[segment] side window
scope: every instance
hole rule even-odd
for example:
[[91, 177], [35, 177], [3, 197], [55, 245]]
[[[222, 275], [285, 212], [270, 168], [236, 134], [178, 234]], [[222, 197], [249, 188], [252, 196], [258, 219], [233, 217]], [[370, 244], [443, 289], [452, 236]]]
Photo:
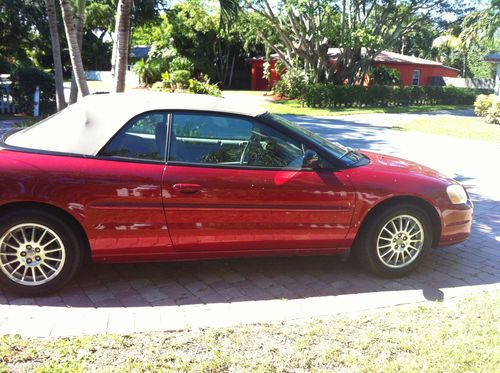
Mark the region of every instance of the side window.
[[156, 160], [161, 161], [165, 159], [166, 154], [167, 114], [165, 113], [151, 112], [153, 113], [147, 113], [133, 119], [123, 128], [115, 136], [101, 151], [99, 155], [104, 156], [129, 158], [147, 160]]
[[232, 165], [258, 167], [301, 169], [304, 152], [302, 144], [282, 133], [266, 125], [254, 120], [231, 116], [188, 113], [175, 113], [173, 117], [173, 123], [169, 155], [169, 161], [205, 164]]

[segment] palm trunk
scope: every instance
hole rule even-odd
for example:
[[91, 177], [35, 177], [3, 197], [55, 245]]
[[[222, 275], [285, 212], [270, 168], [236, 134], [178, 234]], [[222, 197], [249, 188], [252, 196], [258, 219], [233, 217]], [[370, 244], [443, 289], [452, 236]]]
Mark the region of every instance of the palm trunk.
[[118, 33], [116, 37], [117, 42], [116, 57], [115, 84], [114, 88], [115, 92], [123, 92], [125, 89], [125, 81], [128, 62], [128, 46], [130, 30], [130, 22], [131, 0], [119, 0], [116, 18]]
[[75, 74], [78, 88], [83, 97], [89, 95], [89, 91], [84, 71], [80, 50], [78, 46], [77, 34], [73, 24], [72, 10], [70, 0], [60, 0], [64, 26], [68, 43], [70, 57], [74, 76]]
[[55, 7], [54, 0], [45, 0], [46, 8], [48, 19], [50, 32], [54, 67], [55, 77], [56, 99], [57, 110], [59, 111], [65, 108], [66, 104], [64, 93], [63, 75], [61, 58], [61, 54], [59, 38], [57, 26], [56, 10]]
[[[85, 3], [85, 0], [78, 0], [78, 8], [76, 28], [79, 49], [81, 53], [82, 51], [84, 31]], [[70, 91], [69, 104], [73, 104], [77, 101], [78, 91], [76, 80], [74, 74], [72, 74], [72, 78]]]

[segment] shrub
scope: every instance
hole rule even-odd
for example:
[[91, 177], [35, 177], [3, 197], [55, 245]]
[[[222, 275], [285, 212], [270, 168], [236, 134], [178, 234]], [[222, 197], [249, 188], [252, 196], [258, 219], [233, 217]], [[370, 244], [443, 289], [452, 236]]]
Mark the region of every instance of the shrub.
[[188, 90], [190, 93], [201, 94], [206, 94], [219, 97], [221, 96], [221, 91], [217, 84], [210, 84], [209, 78], [207, 76], [203, 76], [201, 80], [191, 79], [189, 81], [189, 85]]
[[370, 82], [375, 85], [385, 85], [392, 86], [400, 84], [400, 75], [399, 71], [395, 69], [382, 66], [372, 67], [368, 73], [370, 78]]
[[146, 60], [143, 59], [136, 62], [133, 67], [133, 71], [138, 74], [141, 82], [150, 85], [161, 80], [162, 71], [165, 71], [167, 67], [164, 61], [160, 59], [155, 59], [149, 58]]
[[492, 106], [494, 97], [494, 95], [478, 95], [474, 103], [474, 109], [475, 113], [479, 116], [484, 117], [487, 115], [488, 111]]
[[190, 75], [193, 73], [194, 69], [194, 65], [188, 58], [180, 56], [177, 56], [179, 57], [175, 57], [170, 63], [169, 66], [169, 70], [171, 71], [175, 71], [184, 70], [189, 71]]
[[289, 92], [289, 88], [287, 83], [283, 78], [280, 80], [276, 81], [273, 88], [274, 94], [275, 95], [281, 97], [287, 97]]
[[170, 81], [174, 89], [176, 88], [183, 89], [187, 88], [189, 85], [189, 81], [191, 77], [191, 75], [190, 71], [186, 70], [177, 70], [170, 73]]
[[374, 85], [366, 87], [362, 86], [356, 86], [334, 85], [330, 83], [306, 84], [301, 88], [299, 97], [307, 106], [329, 108], [335, 107], [368, 106], [385, 106], [439, 104], [471, 105], [474, 101], [477, 94], [489, 91], [465, 88], [447, 87], [428, 87], [416, 86], [412, 87], [404, 86], [386, 86]]
[[12, 75], [12, 91], [13, 99], [16, 105], [16, 109], [18, 112], [33, 113], [34, 103], [34, 93], [37, 85], [40, 87], [40, 102], [39, 109], [41, 114], [55, 112], [55, 84], [53, 76], [40, 69], [32, 67], [18, 67]]
[[11, 66], [8, 62], [6, 58], [1, 55], [0, 56], [0, 74], [9, 74], [11, 71]]
[[171, 87], [170, 82], [166, 81], [159, 81], [152, 84], [151, 88], [153, 91], [168, 92], [172, 92], [172, 88]]
[[492, 99], [492, 104], [490, 108], [488, 109], [486, 117], [486, 121], [489, 123], [498, 124], [500, 124], [500, 99], [496, 98]]

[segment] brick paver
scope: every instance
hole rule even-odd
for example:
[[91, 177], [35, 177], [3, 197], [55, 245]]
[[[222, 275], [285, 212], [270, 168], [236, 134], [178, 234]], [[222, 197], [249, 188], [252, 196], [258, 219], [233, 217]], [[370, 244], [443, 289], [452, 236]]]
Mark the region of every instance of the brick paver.
[[[58, 294], [39, 298], [22, 298], [0, 291], [0, 334], [15, 333], [28, 336], [54, 336], [106, 332], [126, 333], [155, 330], [173, 330], [188, 327], [216, 326], [322, 316], [335, 313], [414, 302], [441, 300], [478, 291], [500, 288], [500, 209], [499, 172], [492, 167], [500, 157], [500, 146], [496, 144], [390, 130], [390, 126], [415, 116], [414, 115], [370, 115], [333, 118], [291, 117], [298, 123], [329, 138], [348, 145], [393, 154], [423, 163], [455, 177], [468, 187], [475, 205], [473, 231], [469, 240], [457, 245], [432, 251], [418, 270], [404, 278], [391, 280], [376, 278], [359, 267], [353, 261], [343, 262], [340, 257], [265, 258], [217, 261], [144, 264], [96, 265], [87, 267], [72, 284]], [[427, 115], [428, 120], [439, 120], [440, 115]]]

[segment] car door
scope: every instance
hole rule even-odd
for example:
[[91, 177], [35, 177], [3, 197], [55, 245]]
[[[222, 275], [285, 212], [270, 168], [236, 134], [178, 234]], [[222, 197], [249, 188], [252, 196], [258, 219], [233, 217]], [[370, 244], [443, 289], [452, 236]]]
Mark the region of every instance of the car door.
[[173, 249], [166, 223], [161, 194], [161, 180], [165, 168], [167, 121], [168, 114], [164, 112], [148, 112], [131, 119], [103, 148], [95, 158], [87, 159], [79, 163], [81, 176], [85, 181], [85, 186], [81, 191], [81, 200], [86, 201], [87, 225], [91, 231], [93, 255], [102, 258], [109, 258], [116, 256], [139, 260], [153, 259]]
[[344, 241], [349, 227], [354, 205], [354, 193], [348, 181], [342, 175], [327, 168], [314, 170], [302, 168], [304, 145], [288, 135], [254, 118], [215, 113], [173, 112], [171, 119], [168, 161], [163, 178], [163, 197], [168, 226], [175, 249], [179, 251], [232, 250], [313, 249], [345, 247]]

